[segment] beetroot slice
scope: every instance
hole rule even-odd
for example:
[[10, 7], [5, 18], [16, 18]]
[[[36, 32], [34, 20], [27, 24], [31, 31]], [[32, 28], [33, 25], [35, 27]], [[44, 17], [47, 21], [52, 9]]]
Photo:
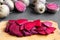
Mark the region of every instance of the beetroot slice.
[[25, 25], [24, 25], [26, 30], [31, 30], [34, 26], [35, 28], [35, 23], [33, 22], [27, 22], [29, 23], [25, 23]]
[[56, 28], [52, 27], [50, 27], [45, 30], [47, 34], [50, 34], [54, 32]]
[[20, 20], [16, 20], [16, 23], [20, 25], [27, 23], [29, 21], [26, 19], [18, 19]]
[[37, 29], [38, 33], [44, 35], [47, 33], [45, 31], [47, 27], [43, 26], [42, 26], [38, 28]]
[[42, 23], [44, 24], [44, 25], [48, 27], [52, 27], [52, 23], [47, 21], [46, 21]]
[[46, 32], [44, 30], [40, 30], [39, 32], [38, 30], [39, 34], [46, 35]]
[[21, 12], [24, 12], [26, 10], [26, 6], [23, 2], [19, 1], [16, 1], [15, 4], [16, 9]]
[[37, 30], [46, 30], [47, 27], [42, 26], [42, 27], [37, 28]]
[[35, 26], [40, 27], [41, 25], [41, 21], [39, 20], [34, 20]]
[[38, 33], [44, 35], [46, 34], [45, 30], [41, 28], [39, 30], [38, 28]]
[[36, 27], [34, 27], [31, 29], [31, 33], [34, 34], [38, 34], [38, 30], [37, 32]]
[[24, 30], [23, 31], [24, 36], [28, 36], [33, 35], [29, 32]]
[[18, 36], [23, 36], [23, 34], [22, 34], [20, 30], [19, 32], [19, 26], [15, 24], [12, 24], [9, 29], [11, 34]]

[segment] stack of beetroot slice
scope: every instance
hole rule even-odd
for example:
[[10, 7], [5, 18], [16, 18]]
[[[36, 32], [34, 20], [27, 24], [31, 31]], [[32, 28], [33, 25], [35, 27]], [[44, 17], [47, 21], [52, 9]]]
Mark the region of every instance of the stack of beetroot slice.
[[54, 33], [54, 32], [56, 28], [53, 27], [51, 22], [45, 21], [46, 22], [42, 22], [39, 20], [30, 21], [26, 19], [21, 19], [17, 20], [9, 20], [5, 30], [6, 32], [12, 35], [20, 37], [23, 36], [28, 36], [36, 34], [37, 36], [37, 34], [42, 35], [46, 35]]

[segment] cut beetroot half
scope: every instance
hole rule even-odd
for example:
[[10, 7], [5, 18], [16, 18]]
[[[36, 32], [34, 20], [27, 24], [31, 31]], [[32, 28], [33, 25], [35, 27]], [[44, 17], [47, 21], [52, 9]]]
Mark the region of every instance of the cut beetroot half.
[[16, 9], [21, 12], [24, 12], [26, 10], [26, 6], [23, 2], [19, 1], [16, 1], [15, 4]]
[[27, 30], [31, 30], [34, 26], [35, 28], [35, 23], [33, 22], [29, 22], [25, 24], [25, 29]]
[[16, 23], [20, 25], [27, 23], [29, 21], [26, 19], [18, 19], [20, 20], [16, 20]]
[[20, 30], [19, 32], [19, 26], [15, 24], [12, 24], [9, 29], [11, 34], [18, 36], [23, 36], [23, 34], [22, 34]]
[[47, 34], [49, 34], [54, 33], [54, 32], [56, 28], [52, 27], [50, 27], [45, 30]]
[[39, 20], [34, 20], [35, 26], [40, 27], [41, 25], [41, 21]]
[[43, 25], [47, 26], [48, 27], [52, 27], [52, 22], [45, 21], [44, 23], [43, 21]]
[[45, 6], [47, 6], [47, 8], [53, 11], [57, 11], [59, 7], [58, 4], [54, 3], [49, 3]]

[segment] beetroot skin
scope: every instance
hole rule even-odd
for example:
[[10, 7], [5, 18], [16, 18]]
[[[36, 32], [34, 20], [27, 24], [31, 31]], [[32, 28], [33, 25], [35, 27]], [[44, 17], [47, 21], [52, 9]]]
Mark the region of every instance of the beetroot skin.
[[26, 6], [23, 2], [19, 1], [16, 1], [15, 4], [16, 9], [21, 12], [24, 12], [26, 10]]
[[35, 34], [46, 35], [54, 33], [54, 32], [56, 28], [52, 27], [52, 23], [47, 21], [43, 22], [41, 22], [40, 20], [30, 21], [26, 20], [28, 19], [21, 19], [17, 20], [9, 20], [9, 21], [6, 27], [5, 31], [10, 34], [16, 36], [20, 37], [23, 36], [29, 36]]

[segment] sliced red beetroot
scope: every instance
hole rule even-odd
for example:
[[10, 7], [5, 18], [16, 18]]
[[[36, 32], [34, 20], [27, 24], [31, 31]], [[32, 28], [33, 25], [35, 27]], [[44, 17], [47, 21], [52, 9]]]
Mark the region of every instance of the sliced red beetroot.
[[38, 34], [38, 32], [34, 26], [31, 30], [31, 33], [34, 34]]
[[26, 19], [18, 19], [20, 20], [16, 20], [16, 23], [20, 25], [27, 23], [29, 21]]
[[19, 32], [19, 26], [15, 24], [12, 24], [9, 29], [11, 34], [18, 36], [23, 36], [23, 34], [22, 34], [20, 30]]
[[44, 25], [48, 27], [52, 27], [52, 22], [44, 21], [46, 22], [43, 22]]
[[41, 21], [39, 20], [35, 20], [34, 22], [37, 27], [40, 27], [41, 25]]
[[29, 22], [25, 24], [25, 29], [27, 30], [31, 30], [34, 26], [35, 28], [35, 23], [33, 22]]
[[23, 2], [19, 1], [16, 1], [15, 4], [16, 9], [21, 12], [24, 12], [26, 10], [26, 6]]
[[50, 34], [54, 32], [56, 28], [52, 27], [50, 27], [45, 30], [47, 34]]
[[24, 36], [28, 36], [33, 35], [29, 32], [24, 30], [23, 31]]

